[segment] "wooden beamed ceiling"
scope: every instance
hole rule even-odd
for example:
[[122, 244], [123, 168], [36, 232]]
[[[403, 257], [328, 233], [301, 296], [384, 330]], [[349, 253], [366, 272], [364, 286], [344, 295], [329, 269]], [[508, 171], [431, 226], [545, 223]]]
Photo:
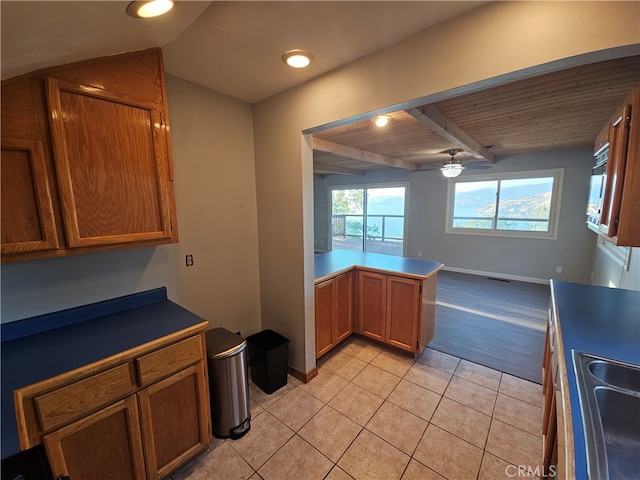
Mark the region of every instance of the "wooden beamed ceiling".
[[505, 156], [536, 151], [592, 146], [596, 136], [633, 87], [640, 86], [640, 55], [576, 67], [490, 88], [426, 105], [390, 113], [391, 120], [386, 127], [378, 128], [370, 119], [356, 121], [315, 133], [313, 141], [314, 155], [314, 173], [322, 174], [333, 173], [363, 175], [370, 170], [390, 167], [416, 171], [438, 168], [450, 159], [448, 152], [453, 149], [463, 150], [455, 158], [464, 164], [478, 163], [488, 167]]

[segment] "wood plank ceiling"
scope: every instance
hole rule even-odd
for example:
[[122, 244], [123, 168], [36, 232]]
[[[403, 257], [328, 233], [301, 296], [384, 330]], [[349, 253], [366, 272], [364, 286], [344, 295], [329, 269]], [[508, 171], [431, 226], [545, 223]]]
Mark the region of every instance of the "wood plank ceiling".
[[454, 149], [463, 150], [454, 158], [467, 165], [488, 166], [503, 156], [544, 150], [592, 146], [597, 135], [633, 87], [640, 86], [640, 55], [576, 67], [479, 91], [410, 110], [390, 113], [391, 120], [386, 127], [376, 127], [370, 118], [314, 133], [314, 174], [335, 173], [365, 175], [368, 170], [392, 167], [415, 171], [438, 168], [450, 159], [447, 151]]

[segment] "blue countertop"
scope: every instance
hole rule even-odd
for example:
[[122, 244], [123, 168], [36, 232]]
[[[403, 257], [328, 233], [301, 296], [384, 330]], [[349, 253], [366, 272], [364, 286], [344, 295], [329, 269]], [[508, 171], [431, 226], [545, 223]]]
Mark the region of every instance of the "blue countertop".
[[640, 365], [640, 292], [636, 291], [585, 285], [552, 280], [551, 285], [552, 295], [556, 309], [562, 337], [569, 388], [574, 442], [575, 466], [575, 478], [580, 479], [588, 479], [587, 469], [586, 449], [576, 377], [571, 352], [576, 350], [612, 359]]
[[395, 272], [418, 278], [425, 278], [441, 269], [443, 264], [433, 261], [388, 255], [342, 250], [337, 250], [322, 254], [315, 255], [314, 276], [316, 283], [355, 266], [383, 272]]
[[13, 390], [100, 360], [204, 322], [201, 318], [167, 299], [166, 289], [161, 288], [14, 322], [2, 325], [1, 362], [0, 368], [1, 380], [1, 457], [5, 458], [19, 452], [13, 396]]

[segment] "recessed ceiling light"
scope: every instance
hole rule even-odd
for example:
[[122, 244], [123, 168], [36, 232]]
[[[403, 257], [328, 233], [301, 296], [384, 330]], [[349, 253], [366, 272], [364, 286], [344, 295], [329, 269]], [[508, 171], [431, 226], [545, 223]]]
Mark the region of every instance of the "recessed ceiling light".
[[387, 125], [391, 120], [391, 116], [387, 115], [380, 115], [376, 117], [372, 119], [372, 120], [377, 127], [383, 127]]
[[127, 8], [127, 13], [131, 16], [137, 18], [147, 18], [156, 17], [165, 14], [174, 7], [174, 0], [151, 0], [149, 1], [134, 1], [129, 4]]
[[282, 57], [283, 62], [290, 66], [294, 68], [305, 68], [311, 63], [313, 59], [313, 54], [304, 50], [296, 49], [285, 52]]

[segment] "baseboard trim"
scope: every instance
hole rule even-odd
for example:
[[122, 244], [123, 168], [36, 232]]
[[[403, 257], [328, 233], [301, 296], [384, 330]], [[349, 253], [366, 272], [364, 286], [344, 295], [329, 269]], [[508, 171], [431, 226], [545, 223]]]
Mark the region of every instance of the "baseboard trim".
[[318, 375], [318, 370], [316, 366], [310, 371], [306, 373], [300, 371], [289, 365], [288, 368], [288, 372], [289, 374], [305, 383], [307, 383]]
[[549, 285], [550, 283], [549, 279], [543, 279], [531, 277], [527, 277], [493, 272], [480, 271], [460, 268], [455, 267], [445, 266], [442, 270], [481, 276], [490, 277], [494, 278], [517, 281], [540, 284]]

